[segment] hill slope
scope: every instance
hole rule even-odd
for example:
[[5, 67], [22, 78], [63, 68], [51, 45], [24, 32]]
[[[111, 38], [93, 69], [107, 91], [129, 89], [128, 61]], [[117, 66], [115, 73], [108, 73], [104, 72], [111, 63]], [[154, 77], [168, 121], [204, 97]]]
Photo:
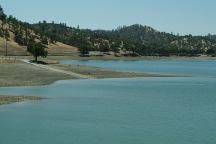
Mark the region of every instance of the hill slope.
[[150, 27], [136, 24], [131, 26], [126, 26], [120, 27], [114, 30], [107, 31], [103, 30], [96, 30], [84, 29], [69, 27], [63, 23], [58, 24], [52, 23], [47, 23], [46, 21], [40, 22], [36, 24], [31, 24], [24, 22], [18, 20], [12, 16], [7, 17], [4, 13], [0, 6], [0, 55], [3, 55], [5, 51], [5, 40], [9, 41], [8, 42], [8, 53], [11, 55], [27, 55], [26, 48], [30, 41], [35, 41], [40, 42], [48, 46], [48, 50], [50, 55], [78, 55], [80, 51], [81, 55], [88, 55], [90, 51], [99, 51], [105, 54], [107, 54], [111, 51], [119, 56], [119, 54], [136, 56], [141, 55], [147, 55], [166, 56], [173, 55], [192, 56], [196, 56], [204, 54], [211, 55], [216, 55], [216, 35], [200, 36], [194, 36], [190, 35], [182, 36], [172, 34], [158, 31]]
[[67, 45], [57, 41], [53, 42], [51, 42], [51, 38], [48, 37], [42, 33], [38, 32], [34, 27], [29, 24], [25, 22], [20, 21], [15, 18], [11, 16], [7, 17], [2, 8], [0, 6], [0, 55], [5, 55], [6, 53], [6, 44], [7, 46], [7, 54], [10, 55], [30, 55], [27, 51], [27, 46], [30, 40], [41, 42], [46, 45], [47, 45], [48, 49], [47, 49], [50, 55], [74, 55], [74, 54], [78, 55], [78, 49], [75, 47]]
[[44, 33], [46, 36], [51, 37], [56, 41], [60, 41], [69, 45], [73, 45], [79, 47], [81, 52], [85, 49], [87, 50], [83, 52], [89, 53], [87, 51], [99, 51], [104, 52], [113, 51], [118, 53], [120, 51], [131, 52], [131, 54], [148, 55], [186, 55], [186, 56], [206, 54], [216, 54], [216, 40], [215, 36], [191, 36], [193, 35], [180, 36], [158, 31], [150, 27], [139, 25], [138, 24], [130, 26], [119, 27], [118, 29], [110, 31], [100, 30], [95, 30], [83, 29], [68, 27], [64, 24], [60, 24], [50, 23], [42, 22], [44, 23], [35, 24], [33, 25], [35, 29]]

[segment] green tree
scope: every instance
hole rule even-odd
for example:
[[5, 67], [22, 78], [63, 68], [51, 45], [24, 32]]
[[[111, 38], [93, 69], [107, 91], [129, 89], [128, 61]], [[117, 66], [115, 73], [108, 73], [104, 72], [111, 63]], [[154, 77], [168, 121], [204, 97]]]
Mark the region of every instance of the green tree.
[[211, 48], [206, 51], [207, 56], [208, 55], [212, 55], [212, 56], [216, 55], [216, 48], [212, 48], [214, 47]]
[[83, 56], [88, 55], [91, 48], [90, 45], [86, 44], [88, 45], [84, 44], [82, 44], [79, 46], [79, 50], [81, 54], [81, 56]]
[[23, 45], [22, 46], [26, 44], [26, 39], [25, 41], [24, 35], [22, 31], [16, 31], [15, 34], [15, 38], [14, 36], [15, 43], [16, 41], [19, 45]]
[[120, 49], [120, 42], [113, 42], [110, 46], [111, 50], [115, 53], [119, 53]]
[[4, 12], [3, 8], [2, 8], [0, 4], [0, 20], [5, 21], [7, 17], [5, 13]]
[[34, 57], [35, 58], [35, 62], [39, 62], [37, 61], [38, 57], [42, 56], [40, 57], [46, 57], [48, 55], [48, 51], [46, 49], [47, 47], [40, 42], [33, 42], [33, 41], [29, 43], [27, 47], [27, 51], [31, 53]]
[[41, 42], [46, 45], [48, 45], [49, 44], [48, 39], [47, 37], [43, 36], [41, 38]]
[[110, 49], [109, 43], [105, 41], [102, 41], [99, 46], [99, 50], [102, 52], [109, 52], [109, 47]]
[[126, 41], [125, 43], [124, 41], [124, 46], [125, 50], [129, 52], [131, 56], [132, 55], [135, 55], [136, 49], [136, 44], [135, 43], [130, 41]]
[[85, 55], [89, 54], [89, 52], [92, 48], [93, 50], [93, 48], [92, 44], [88, 41], [84, 39], [82, 41], [78, 46], [79, 50], [81, 54], [81, 56], [85, 56]]
[[8, 41], [10, 37], [10, 33], [9, 33], [8, 29], [4, 29], [4, 36], [7, 41]]

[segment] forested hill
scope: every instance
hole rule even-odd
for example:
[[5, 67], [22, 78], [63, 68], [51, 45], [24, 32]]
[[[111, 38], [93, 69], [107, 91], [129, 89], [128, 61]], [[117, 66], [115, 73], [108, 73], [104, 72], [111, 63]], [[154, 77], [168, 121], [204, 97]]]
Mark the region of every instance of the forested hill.
[[52, 39], [52, 41], [60, 41], [67, 44], [79, 47], [80, 51], [84, 54], [86, 54], [90, 51], [97, 51], [106, 52], [113, 51], [118, 54], [121, 51], [128, 52], [124, 54], [137, 55], [164, 55], [166, 56], [173, 55], [192, 56], [204, 54], [214, 55], [216, 52], [216, 36], [212, 35], [204, 36], [191, 36], [193, 35], [180, 36], [158, 31], [150, 27], [139, 25], [126, 26], [120, 27], [114, 30], [109, 31], [103, 30], [97, 30], [83, 29], [71, 27], [66, 26], [66, 24], [62, 24], [48, 23], [44, 21], [40, 23], [32, 25], [39, 31]]
[[212, 40], [216, 41], [216, 35], [213, 35], [209, 34], [208, 37], [209, 38]]
[[26, 22], [21, 21], [12, 16], [7, 16], [4, 12], [0, 6], [0, 40], [4, 38], [9, 41], [14, 42], [21, 46], [27, 46], [30, 41], [38, 41], [46, 45], [55, 44], [61, 42], [68, 45], [78, 47], [81, 54], [84, 55], [88, 55], [90, 51], [99, 51], [105, 54], [109, 54], [109, 52], [113, 52], [116, 55], [129, 55], [133, 56], [146, 55], [167, 56], [171, 55], [188, 56], [195, 56], [203, 54], [214, 55], [216, 54], [216, 35], [198, 36], [194, 36], [190, 35], [182, 36], [176, 35], [169, 33], [161, 32], [150, 27], [136, 24], [131, 26], [126, 26], [120, 27], [114, 30], [106, 31], [108, 30], [99, 30], [81, 29], [78, 27], [70, 27], [63, 23], [57, 24], [55, 22], [49, 23], [45, 21], [34, 24], [30, 24]]

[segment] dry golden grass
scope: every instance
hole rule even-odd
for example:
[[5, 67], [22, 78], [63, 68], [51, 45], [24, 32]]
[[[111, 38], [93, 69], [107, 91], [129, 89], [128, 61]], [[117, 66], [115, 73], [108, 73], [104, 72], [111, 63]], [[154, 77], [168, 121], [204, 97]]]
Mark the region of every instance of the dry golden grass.
[[0, 64], [13, 64], [18, 62], [16, 58], [6, 58], [2, 57], [4, 58], [0, 58]]
[[[28, 53], [26, 51], [26, 47], [18, 45], [18, 44], [11, 40], [7, 42], [8, 48], [8, 54], [11, 55], [28, 55]], [[5, 40], [4, 38], [0, 38], [0, 55], [5, 55], [5, 50], [6, 52], [5, 45]]]
[[17, 63], [4, 64], [0, 64], [0, 87], [15, 86], [26, 86], [45, 85], [50, 84], [58, 80], [73, 79], [73, 77], [69, 75], [60, 73], [59, 72], [49, 71], [49, 70], [34, 66], [34, 65], [24, 63], [20, 62], [15, 62]]
[[54, 44], [50, 44], [48, 47], [48, 51], [50, 55], [78, 55], [78, 53], [79, 53], [77, 48], [75, 47], [70, 46], [59, 42], [58, 42]]
[[130, 72], [122, 71], [112, 70], [96, 67], [85, 66], [79, 65], [68, 65], [60, 64], [56, 64], [54, 65], [50, 65], [54, 68], [63, 70], [68, 71], [70, 71], [78, 74], [87, 75], [96, 78], [124, 78], [141, 77], [161, 77], [164, 75], [153, 74], [138, 72]]
[[[58, 43], [48, 45], [48, 49], [49, 55], [63, 56], [66, 55], [68, 56], [79, 55], [78, 49], [75, 47], [70, 46], [59, 42], [56, 42]], [[8, 55], [17, 56], [23, 56], [28, 55], [30, 54], [26, 51], [27, 49], [27, 47], [25, 46], [21, 46], [14, 41], [13, 39], [14, 36], [11, 32], [11, 36], [10, 39], [7, 43], [8, 49]], [[6, 51], [5, 44], [5, 40], [4, 38], [0, 38], [0, 55], [5, 55]]]

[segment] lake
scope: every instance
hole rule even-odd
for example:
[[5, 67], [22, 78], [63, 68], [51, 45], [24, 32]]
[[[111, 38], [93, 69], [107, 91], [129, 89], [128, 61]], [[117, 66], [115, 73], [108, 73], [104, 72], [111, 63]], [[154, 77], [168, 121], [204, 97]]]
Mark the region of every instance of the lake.
[[60, 81], [48, 86], [24, 87], [16, 87], [0, 88], [0, 95], [4, 94], [11, 95], [33, 95], [46, 97], [47, 99], [40, 101], [30, 101], [0, 106], [0, 143], [3, 144], [146, 144], [216, 144], [216, 97], [215, 93], [216, 85], [216, 61], [212, 60], [153, 60], [131, 61], [76, 61], [68, 60], [60, 62], [66, 64], [78, 64], [130, 71], [140, 71], [156, 73], [173, 74], [187, 75], [192, 77], [180, 77], [136, 78], [112, 79], [99, 79], [76, 80]]

